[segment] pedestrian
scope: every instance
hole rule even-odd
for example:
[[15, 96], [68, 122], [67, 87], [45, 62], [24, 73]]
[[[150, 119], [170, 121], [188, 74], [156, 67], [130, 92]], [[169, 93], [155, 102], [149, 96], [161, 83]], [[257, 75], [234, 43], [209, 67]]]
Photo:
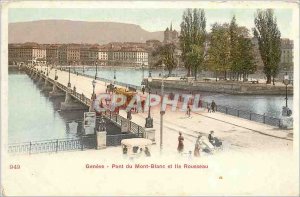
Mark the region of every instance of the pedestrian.
[[143, 95], [145, 92], [145, 87], [143, 85], [142, 90]]
[[197, 138], [196, 142], [195, 142], [194, 157], [200, 157], [201, 144], [200, 139], [201, 141], [201, 136], [200, 134]]
[[115, 111], [117, 115], [118, 113], [119, 115], [119, 111], [120, 109], [119, 108], [121, 107], [117, 106]]
[[178, 142], [178, 146], [177, 149], [178, 153], [182, 153], [184, 149], [184, 143], [183, 145], [184, 138], [185, 137], [183, 137], [181, 132], [179, 132]]
[[142, 113], [144, 113], [145, 109], [145, 100], [143, 100], [141, 101]]
[[187, 107], [187, 114], [189, 118], [191, 114], [191, 109], [189, 105]]
[[127, 112], [127, 119], [130, 120], [132, 119], [131, 110], [130, 108]]
[[150, 151], [149, 151], [148, 147], [145, 147], [145, 153], [146, 157], [150, 157], [151, 155]]
[[172, 100], [174, 99], [174, 93], [172, 91], [169, 96], [169, 99]]
[[216, 108], [216, 104], [213, 99], [211, 104], [212, 112], [215, 112]]
[[211, 106], [208, 102], [207, 107], [207, 109], [210, 114], [211, 112]]
[[210, 131], [210, 133], [208, 137], [209, 141], [214, 147], [218, 147], [222, 146], [222, 142], [216, 137], [215, 138], [214, 131]]
[[198, 104], [198, 108], [202, 108], [202, 101], [203, 100], [199, 99]]

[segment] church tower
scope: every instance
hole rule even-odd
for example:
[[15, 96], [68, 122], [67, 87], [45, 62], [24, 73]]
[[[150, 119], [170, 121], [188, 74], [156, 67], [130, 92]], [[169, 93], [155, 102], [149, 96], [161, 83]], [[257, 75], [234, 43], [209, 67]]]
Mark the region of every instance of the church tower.
[[178, 41], [178, 32], [175, 30], [173, 30], [172, 23], [171, 21], [170, 28], [169, 30], [168, 26], [164, 32], [164, 41], [162, 42], [167, 43], [177, 43]]

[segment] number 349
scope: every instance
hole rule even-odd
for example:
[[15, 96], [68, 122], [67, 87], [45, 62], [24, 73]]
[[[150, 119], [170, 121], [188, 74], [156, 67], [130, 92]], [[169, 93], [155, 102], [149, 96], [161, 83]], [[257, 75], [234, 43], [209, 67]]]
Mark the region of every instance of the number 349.
[[9, 169], [20, 169], [20, 165], [19, 164], [11, 165], [13, 164], [9, 165]]

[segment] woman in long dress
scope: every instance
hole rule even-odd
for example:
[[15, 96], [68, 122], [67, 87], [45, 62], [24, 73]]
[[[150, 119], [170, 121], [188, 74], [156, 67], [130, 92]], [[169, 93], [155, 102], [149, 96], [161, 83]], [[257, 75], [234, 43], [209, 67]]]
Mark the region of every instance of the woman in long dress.
[[194, 155], [196, 157], [200, 157], [201, 143], [201, 139], [200, 141], [201, 136], [198, 136], [198, 137], [195, 144]]
[[181, 132], [179, 132], [178, 143], [178, 148], [177, 149], [179, 153], [182, 153], [184, 149], [184, 143], [183, 145], [184, 138], [185, 137], [183, 137]]

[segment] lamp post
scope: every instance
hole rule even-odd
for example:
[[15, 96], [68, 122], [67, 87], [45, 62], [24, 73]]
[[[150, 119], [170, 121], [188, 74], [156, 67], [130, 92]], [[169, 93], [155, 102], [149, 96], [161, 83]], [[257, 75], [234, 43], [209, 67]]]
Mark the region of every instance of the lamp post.
[[95, 62], [96, 67], [95, 78], [96, 80], [97, 78], [97, 62]]
[[145, 128], [153, 128], [153, 118], [151, 118], [151, 104], [150, 106], [151, 100], [150, 101], [151, 97], [151, 93], [150, 84], [152, 82], [152, 78], [151, 73], [150, 71], [149, 74], [147, 82], [147, 86], [149, 93], [149, 102], [148, 100], [149, 104], [148, 117], [146, 119]]
[[104, 132], [102, 131], [106, 131], [106, 124], [103, 116], [101, 113], [100, 121], [99, 122], [99, 126], [98, 130]]
[[286, 72], [284, 76], [283, 83], [286, 87], [285, 90], [285, 97], [286, 103], [285, 101], [285, 106], [282, 107], [282, 117], [280, 122], [279, 123], [279, 127], [288, 129], [289, 128], [293, 128], [293, 123], [292, 110], [288, 108], [288, 99], [287, 92], [288, 94], [287, 86], [289, 85], [290, 81], [288, 73]]
[[68, 85], [66, 85], [70, 88], [71, 88], [70, 77], [70, 65], [69, 67], [68, 71], [69, 69], [69, 74]]
[[285, 90], [286, 90], [285, 94], [286, 106], [284, 107], [288, 108], [288, 102], [287, 91], [287, 87], [289, 84], [289, 74], [288, 76], [287, 71], [284, 76], [284, 78], [283, 83], [284, 83], [286, 87]]
[[96, 81], [94, 79], [92, 82], [93, 89], [92, 100], [95, 100], [95, 89]]
[[47, 68], [47, 76], [49, 76], [48, 65], [49, 64], [46, 64]]
[[142, 77], [144, 80], [144, 62], [142, 65]]
[[56, 81], [58, 77], [57, 76], [57, 69], [55, 69], [55, 79]]
[[113, 80], [114, 78], [113, 83], [114, 85], [116, 81], [116, 70], [114, 68], [114, 75]]
[[162, 154], [163, 142], [163, 116], [165, 113], [165, 111], [163, 111], [163, 99], [164, 95], [163, 97], [164, 93], [164, 68], [165, 66], [163, 62], [162, 67], [162, 77], [161, 92], [161, 99], [162, 97], [161, 102], [160, 117], [160, 151]]

